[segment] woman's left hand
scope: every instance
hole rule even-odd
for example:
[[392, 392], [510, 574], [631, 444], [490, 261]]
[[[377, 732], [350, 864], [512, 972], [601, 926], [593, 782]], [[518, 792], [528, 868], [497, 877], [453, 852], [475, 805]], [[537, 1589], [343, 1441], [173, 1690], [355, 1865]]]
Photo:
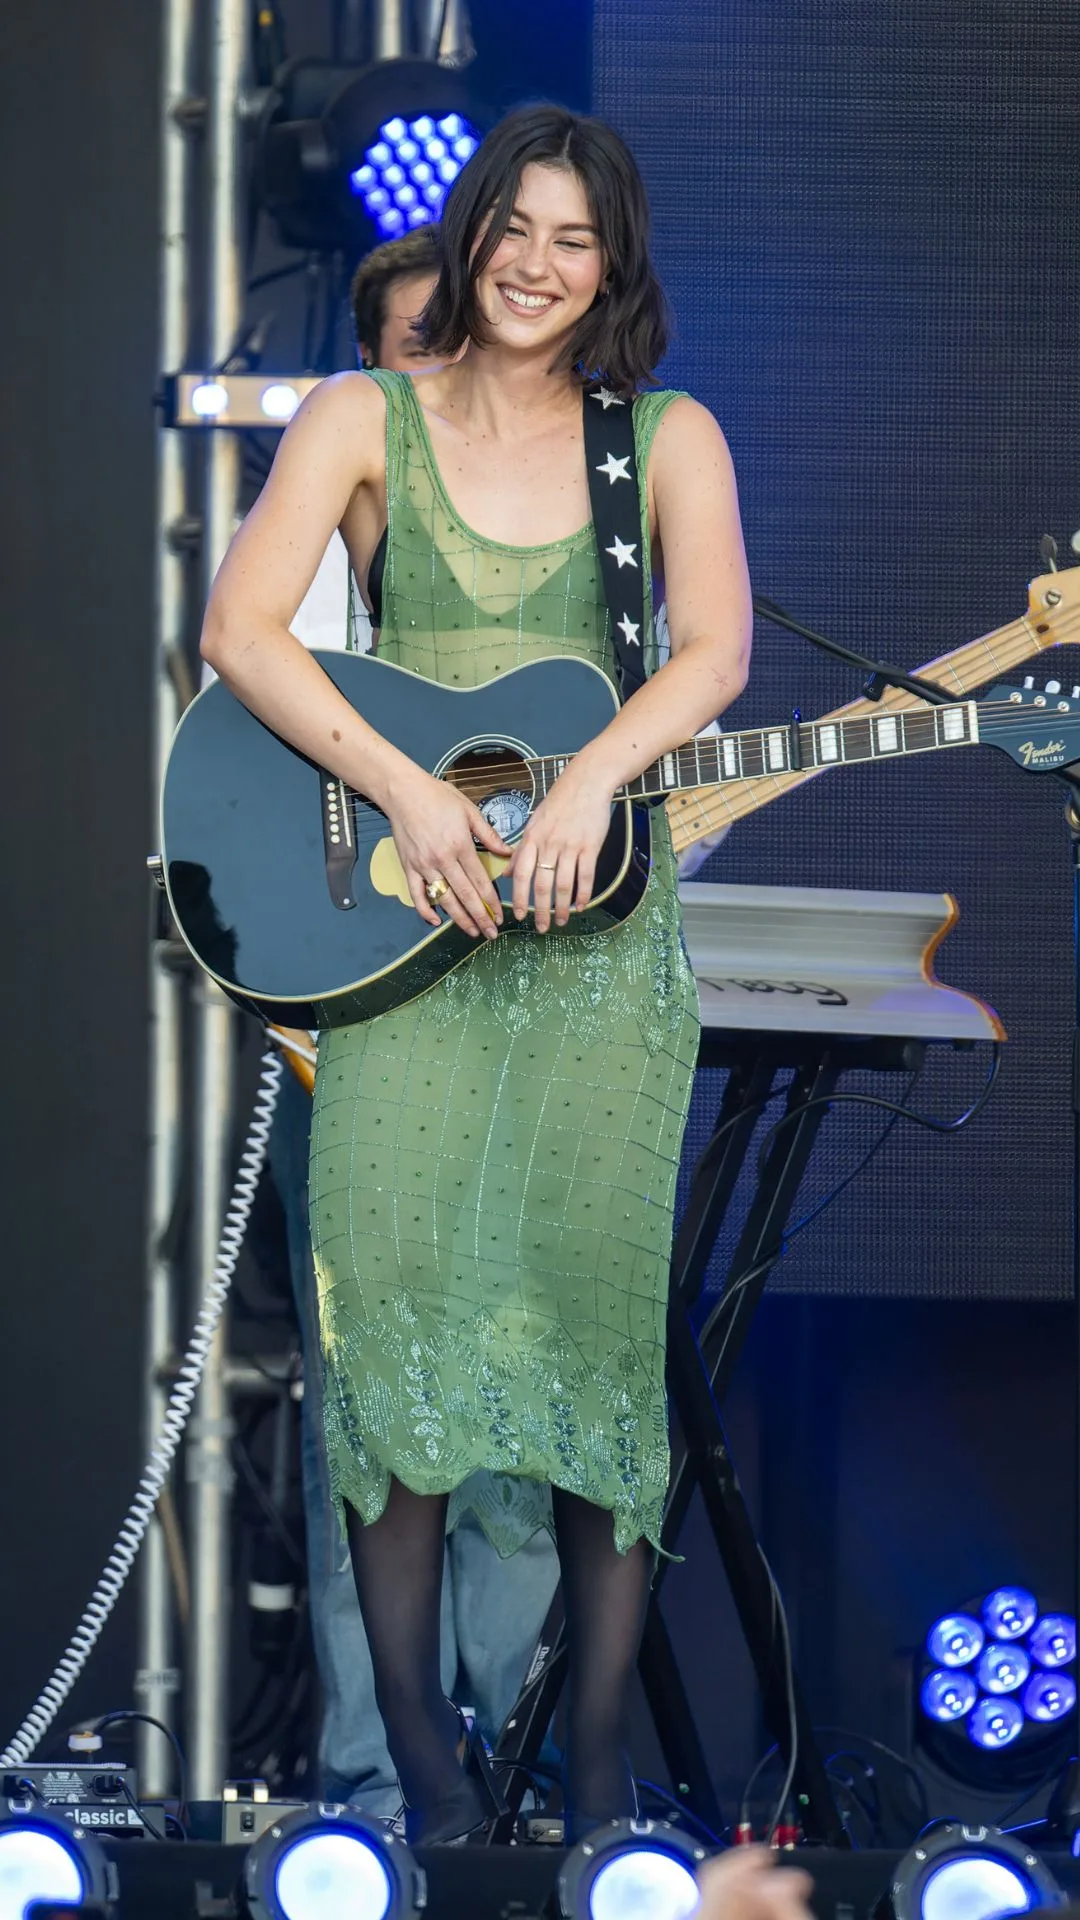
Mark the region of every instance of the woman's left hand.
[[546, 933], [551, 925], [566, 926], [571, 910], [584, 908], [591, 898], [598, 855], [610, 828], [612, 795], [571, 766], [558, 778], [545, 799], [536, 808], [510, 862], [513, 879], [513, 912], [518, 921], [524, 917], [532, 897], [537, 932]]

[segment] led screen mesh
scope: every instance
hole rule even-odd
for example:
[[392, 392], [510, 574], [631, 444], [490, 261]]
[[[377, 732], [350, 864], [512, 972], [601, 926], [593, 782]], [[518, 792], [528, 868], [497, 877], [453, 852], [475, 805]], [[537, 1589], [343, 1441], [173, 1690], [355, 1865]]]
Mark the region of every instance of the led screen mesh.
[[[664, 384], [691, 389], [721, 420], [736, 457], [754, 586], [831, 636], [910, 668], [1021, 615], [1044, 531], [1056, 535], [1065, 566], [1080, 515], [1080, 15], [1073, 1], [794, 5], [785, 0], [596, 0], [596, 106], [634, 146], [653, 199], [657, 260], [675, 308], [678, 336], [662, 372]], [[1070, 1292], [1071, 1126], [1068, 1067], [1072, 1021], [1071, 868], [1058, 782], [1023, 774], [1000, 754], [982, 749], [827, 775], [740, 824], [700, 877], [731, 882], [952, 891], [963, 915], [938, 956], [940, 977], [993, 1003], [1010, 1033], [998, 1089], [987, 1113], [959, 1138], [941, 1139], [899, 1125], [863, 1177], [792, 1246], [771, 1284], [782, 1289], [1052, 1299]], [[743, 725], [818, 714], [859, 692], [858, 676], [761, 624], [751, 686], [733, 715]], [[885, 1116], [847, 1108], [829, 1116], [796, 1214], [803, 1213], [860, 1158]], [[986, 1063], [977, 1056], [936, 1052], [915, 1099], [936, 1113], [960, 1112], [976, 1090]], [[701, 1150], [723, 1083], [700, 1075], [685, 1158]], [[1080, 651], [1058, 648], [1030, 670], [1080, 683]]]

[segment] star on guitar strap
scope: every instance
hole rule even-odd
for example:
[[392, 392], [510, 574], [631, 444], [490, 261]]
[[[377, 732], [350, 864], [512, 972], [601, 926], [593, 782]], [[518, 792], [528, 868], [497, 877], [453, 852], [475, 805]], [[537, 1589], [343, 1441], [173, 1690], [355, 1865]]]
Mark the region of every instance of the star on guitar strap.
[[605, 593], [610, 615], [621, 695], [625, 702], [646, 679], [645, 648], [650, 638], [646, 631], [646, 573], [651, 557], [642, 551], [642, 524], [631, 397], [620, 397], [599, 383], [587, 385], [583, 397], [585, 451], [591, 509]]

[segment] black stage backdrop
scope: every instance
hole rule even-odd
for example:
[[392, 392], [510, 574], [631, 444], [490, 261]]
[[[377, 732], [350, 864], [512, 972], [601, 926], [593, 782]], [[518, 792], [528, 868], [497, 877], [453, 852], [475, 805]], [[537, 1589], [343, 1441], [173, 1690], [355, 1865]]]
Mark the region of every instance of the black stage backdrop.
[[[677, 317], [677, 339], [662, 376], [710, 405], [728, 434], [738, 470], [753, 583], [816, 629], [910, 668], [1021, 615], [1045, 530], [1063, 546], [1080, 523], [1076, 312], [1080, 309], [1080, 159], [1075, 89], [1080, 81], [1080, 16], [1068, 0], [909, 1], [904, 7], [714, 0], [597, 0], [595, 101], [635, 148], [653, 200], [658, 259]], [[839, 1205], [794, 1245], [771, 1283], [777, 1289], [1051, 1299], [1069, 1294], [1070, 867], [1058, 783], [1030, 778], [989, 751], [829, 775], [742, 823], [700, 877], [731, 882], [953, 891], [963, 916], [939, 955], [942, 977], [991, 1001], [1011, 1035], [999, 1085], [987, 1114], [955, 1141], [902, 1127]], [[750, 688], [733, 716], [743, 726], [816, 715], [859, 693], [859, 677], [774, 628], [760, 628]], [[827, 1121], [811, 1180], [823, 1194], [872, 1140], [882, 1116], [848, 1107]], [[937, 1113], [960, 1112], [983, 1071], [950, 1055], [934, 1060], [917, 1098]], [[701, 1146], [717, 1090], [699, 1089], [687, 1152]], [[1043, 656], [1043, 675], [1080, 681], [1080, 654]]]
[[[3, 298], [0, 302], [0, 412], [4, 465], [0, 519], [0, 602], [3, 624], [3, 920], [0, 967], [5, 1014], [2, 1147], [3, 1264], [0, 1519], [0, 1741], [6, 1742], [68, 1640], [134, 1490], [139, 1462], [146, 1086], [146, 966], [154, 464], [152, 396], [155, 383], [158, 9], [142, 0], [103, 0], [91, 9], [33, 7], [6, 0], [0, 19]], [[130, 1594], [109, 1629], [74, 1706], [131, 1704]]]

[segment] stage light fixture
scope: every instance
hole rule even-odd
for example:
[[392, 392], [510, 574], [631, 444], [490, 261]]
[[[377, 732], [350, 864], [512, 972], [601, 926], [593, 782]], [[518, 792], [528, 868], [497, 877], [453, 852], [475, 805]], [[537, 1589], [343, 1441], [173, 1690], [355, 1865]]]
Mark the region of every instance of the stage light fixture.
[[698, 1907], [697, 1871], [708, 1855], [705, 1848], [667, 1822], [625, 1819], [611, 1822], [588, 1835], [568, 1853], [558, 1876], [555, 1895], [562, 1920], [662, 1920], [683, 1920]]
[[1030, 1849], [998, 1830], [949, 1822], [928, 1830], [899, 1862], [887, 1894], [877, 1907], [877, 1920], [985, 1920], [1064, 1904], [1065, 1894], [1053, 1875]]
[[1013, 1789], [1033, 1780], [1052, 1767], [1058, 1747], [1065, 1761], [1077, 1698], [1073, 1667], [1077, 1652], [1076, 1622], [1067, 1614], [1040, 1610], [1036, 1596], [1024, 1587], [1004, 1585], [940, 1617], [929, 1630], [918, 1680], [917, 1741], [950, 1774], [985, 1790]]
[[277, 428], [286, 425], [306, 395], [320, 382], [321, 376], [192, 371], [170, 376], [162, 383], [161, 398], [164, 425], [172, 427], [230, 428]]
[[998, 1641], [1014, 1641], [1027, 1634], [1035, 1624], [1038, 1614], [1038, 1604], [1034, 1595], [1023, 1588], [1004, 1587], [995, 1590], [987, 1596], [983, 1604], [982, 1617], [988, 1634]]
[[79, 1907], [91, 1905], [109, 1911], [116, 1896], [115, 1875], [96, 1837], [53, 1814], [37, 1810], [0, 1815], [0, 1920], [20, 1920], [33, 1903], [53, 1903]]
[[268, 1827], [251, 1846], [246, 1857], [243, 1876], [244, 1895], [252, 1920], [347, 1920], [417, 1920], [426, 1903], [426, 1880], [408, 1847], [375, 1820], [344, 1806], [317, 1805], [303, 1808]]
[[396, 237], [413, 228], [439, 219], [446, 193], [493, 123], [494, 115], [477, 94], [466, 69], [449, 68], [427, 59], [399, 58], [356, 69], [329, 62], [297, 61], [283, 69], [259, 134], [254, 175], [257, 195], [286, 245], [359, 257], [375, 240]]

